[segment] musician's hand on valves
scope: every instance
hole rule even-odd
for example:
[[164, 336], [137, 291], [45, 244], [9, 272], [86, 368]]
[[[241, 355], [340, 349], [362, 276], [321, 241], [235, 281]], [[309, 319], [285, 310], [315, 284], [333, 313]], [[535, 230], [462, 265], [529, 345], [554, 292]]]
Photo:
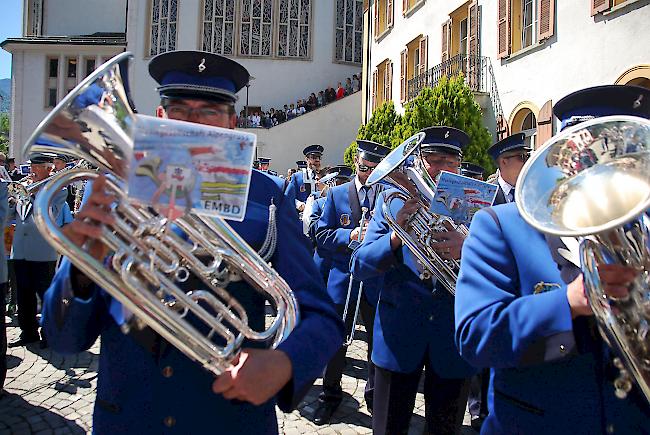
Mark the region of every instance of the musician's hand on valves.
[[[627, 297], [629, 293], [629, 287], [637, 277], [639, 271], [633, 268], [615, 264], [602, 264], [598, 266], [599, 278], [605, 292], [609, 297], [618, 299]], [[591, 315], [592, 311], [585, 293], [583, 278], [582, 273], [567, 287], [567, 295], [573, 318], [583, 315]]]
[[243, 349], [233, 363], [232, 367], [228, 369], [215, 380], [212, 387], [214, 393], [221, 394], [228, 400], [239, 400], [248, 402], [254, 405], [261, 405], [276, 395], [292, 378], [292, 362], [285, 353], [276, 349]]
[[[403, 206], [397, 214], [395, 218], [398, 225], [406, 231], [408, 231], [409, 221], [414, 214], [416, 213], [420, 206], [419, 200], [412, 198], [405, 202]], [[391, 249], [394, 250], [401, 246], [402, 243], [401, 240], [394, 231], [391, 234]]]
[[298, 202], [297, 209], [299, 212], [303, 212], [305, 207], [305, 203], [303, 202]]
[[432, 247], [443, 259], [456, 260], [460, 259], [462, 247], [465, 239], [461, 234], [454, 230], [449, 230], [445, 232], [438, 233], [434, 236], [437, 241], [431, 244]]
[[353, 241], [359, 241], [359, 236], [361, 232], [361, 228], [359, 227], [357, 227], [353, 229], [350, 234], [350, 240]]
[[62, 232], [76, 245], [81, 248], [89, 241], [88, 253], [96, 259], [101, 261], [108, 255], [108, 248], [99, 240], [102, 232], [102, 224], [110, 225], [114, 222], [114, 218], [110, 213], [110, 206], [115, 201], [115, 197], [106, 193], [105, 189], [106, 185], [106, 180], [105, 176], [101, 175], [92, 183], [92, 191], [83, 207], [76, 215], [74, 220], [69, 224], [63, 227]]

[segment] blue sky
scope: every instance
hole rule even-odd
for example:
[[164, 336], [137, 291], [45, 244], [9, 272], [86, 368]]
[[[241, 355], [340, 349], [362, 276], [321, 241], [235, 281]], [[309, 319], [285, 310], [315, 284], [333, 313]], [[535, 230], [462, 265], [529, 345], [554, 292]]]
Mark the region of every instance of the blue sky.
[[[22, 36], [22, 12], [23, 0], [2, 0], [2, 5], [0, 8], [0, 42], [10, 37], [18, 37]], [[0, 79], [11, 77], [11, 54], [0, 48]]]

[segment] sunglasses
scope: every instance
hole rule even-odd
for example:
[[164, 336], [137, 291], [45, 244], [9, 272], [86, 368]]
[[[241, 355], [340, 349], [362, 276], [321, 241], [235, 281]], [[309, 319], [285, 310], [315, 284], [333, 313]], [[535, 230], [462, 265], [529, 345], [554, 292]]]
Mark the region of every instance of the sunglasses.
[[367, 166], [360, 163], [358, 165], [358, 170], [361, 172], [365, 173], [369, 171], [373, 171], [376, 167], [377, 166]]

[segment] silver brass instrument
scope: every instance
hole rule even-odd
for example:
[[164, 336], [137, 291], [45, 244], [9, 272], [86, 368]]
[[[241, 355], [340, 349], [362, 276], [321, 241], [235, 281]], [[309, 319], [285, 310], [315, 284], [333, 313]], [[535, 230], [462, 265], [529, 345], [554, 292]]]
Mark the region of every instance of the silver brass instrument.
[[[383, 206], [383, 212], [390, 227], [415, 256], [419, 265], [423, 268], [420, 279], [428, 279], [434, 276], [453, 296], [460, 267], [459, 261], [444, 259], [431, 247], [431, 243], [435, 241], [435, 233], [446, 232], [450, 228], [467, 237], [468, 229], [463, 225], [456, 226], [451, 219], [445, 216], [434, 214], [428, 211], [435, 194], [435, 183], [422, 165], [420, 147], [425, 137], [425, 133], [420, 132], [409, 138], [394, 150], [377, 165], [367, 180], [366, 185], [372, 185], [382, 181], [398, 191], [386, 194]], [[419, 210], [409, 219], [410, 233], [397, 224], [396, 217], [392, 215], [390, 208], [391, 200], [399, 199], [405, 202], [412, 198], [416, 198], [420, 203]]]
[[[577, 237], [580, 241], [580, 260], [586, 294], [602, 335], [618, 356], [613, 362], [621, 371], [614, 383], [617, 396], [624, 399], [635, 382], [650, 403], [650, 250], [648, 210], [650, 206], [650, 121], [641, 118], [626, 116], [610, 116], [598, 118], [576, 125], [554, 137], [532, 156], [522, 170], [516, 186], [517, 204], [522, 217], [540, 232], [562, 237]], [[607, 294], [601, 282], [598, 269], [599, 264], [614, 264], [633, 268], [639, 271], [636, 279], [628, 288], [629, 294], [625, 297], [614, 297]]]
[[[354, 314], [353, 316], [351, 329], [348, 334], [347, 334], [343, 345], [347, 347], [353, 342], [359, 313], [363, 289], [363, 282], [360, 282], [358, 293], [356, 301]], [[345, 325], [346, 322], [350, 306], [349, 305], [351, 301], [354, 279], [353, 275], [351, 275], [349, 281], [342, 319]], [[361, 234], [363, 230], [364, 222], [368, 213], [368, 209], [366, 207], [362, 207], [362, 214], [359, 225], [360, 230], [359, 237], [359, 243], [362, 242]]]
[[[109, 268], [69, 241], [55, 223], [51, 208], [54, 194], [71, 183], [95, 179], [100, 175], [95, 171], [74, 169], [55, 175], [36, 198], [34, 218], [39, 230], [59, 252], [66, 256], [85, 274], [124, 306], [140, 322], [129, 322], [124, 329], [144, 323], [190, 358], [215, 374], [222, 373], [237, 355], [245, 339], [267, 343], [274, 347], [284, 340], [296, 325], [299, 317], [297, 300], [286, 283], [224, 220], [189, 214], [172, 222], [149, 207], [136, 205], [130, 201], [121, 185], [125, 182], [133, 148], [130, 130], [135, 114], [128, 96], [127, 68], [132, 57], [131, 53], [122, 53], [106, 63], [77, 86], [39, 126], [24, 147], [23, 154], [34, 152], [53, 152], [83, 159], [109, 174], [106, 190], [117, 198], [112, 211], [115, 222], [112, 226], [103, 226], [101, 241], [112, 250]], [[239, 278], [243, 279], [263, 295], [276, 313], [263, 331], [250, 328], [247, 313], [237, 299], [225, 291], [228, 283]], [[202, 288], [187, 292], [181, 289], [181, 284], [189, 279], [192, 273], [200, 280]], [[172, 229], [172, 225], [184, 233], [184, 238]]]

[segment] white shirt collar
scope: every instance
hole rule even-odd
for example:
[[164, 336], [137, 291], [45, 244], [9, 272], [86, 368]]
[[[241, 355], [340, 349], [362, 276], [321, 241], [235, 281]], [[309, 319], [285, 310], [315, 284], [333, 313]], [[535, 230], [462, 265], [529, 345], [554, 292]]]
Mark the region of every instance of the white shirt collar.
[[[355, 176], [354, 181], [357, 192], [358, 194], [363, 186], [360, 181], [358, 176], [359, 175]], [[372, 187], [369, 189], [372, 190]]]
[[498, 182], [506, 198], [508, 198], [511, 190], [515, 188], [507, 182], [499, 175], [498, 180]]

